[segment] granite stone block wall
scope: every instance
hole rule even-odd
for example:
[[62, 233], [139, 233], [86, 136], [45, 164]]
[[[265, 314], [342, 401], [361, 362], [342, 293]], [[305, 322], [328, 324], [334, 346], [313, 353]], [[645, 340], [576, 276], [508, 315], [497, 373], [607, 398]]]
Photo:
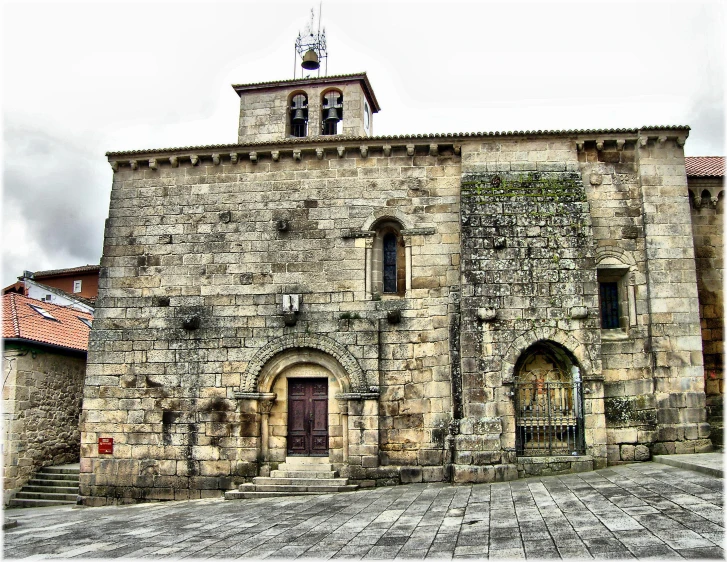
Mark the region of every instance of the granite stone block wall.
[[6, 344], [3, 355], [3, 451], [4, 471], [3, 475], [4, 505], [41, 467], [79, 462], [80, 429], [79, 424], [86, 362], [85, 357], [54, 352], [32, 346], [18, 346], [12, 343]]

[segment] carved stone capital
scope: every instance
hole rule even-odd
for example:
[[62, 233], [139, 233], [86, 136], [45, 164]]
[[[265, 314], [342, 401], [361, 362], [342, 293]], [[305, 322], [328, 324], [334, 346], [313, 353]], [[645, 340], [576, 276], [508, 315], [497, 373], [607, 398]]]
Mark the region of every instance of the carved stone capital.
[[263, 398], [258, 400], [258, 407], [259, 413], [265, 415], [269, 415], [275, 402], [275, 398]]
[[349, 407], [348, 406], [348, 400], [344, 399], [338, 399], [337, 401], [339, 409], [339, 413], [342, 415], [347, 415]]

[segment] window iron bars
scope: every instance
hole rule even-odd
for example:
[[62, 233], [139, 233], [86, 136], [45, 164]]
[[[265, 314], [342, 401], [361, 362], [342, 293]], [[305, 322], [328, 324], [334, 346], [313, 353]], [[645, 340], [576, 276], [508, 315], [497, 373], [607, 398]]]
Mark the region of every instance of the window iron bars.
[[567, 382], [547, 380], [543, 378], [535, 378], [534, 380], [515, 382], [516, 433], [516, 452], [518, 456], [576, 455], [585, 453], [582, 396], [582, 385], [580, 381]]

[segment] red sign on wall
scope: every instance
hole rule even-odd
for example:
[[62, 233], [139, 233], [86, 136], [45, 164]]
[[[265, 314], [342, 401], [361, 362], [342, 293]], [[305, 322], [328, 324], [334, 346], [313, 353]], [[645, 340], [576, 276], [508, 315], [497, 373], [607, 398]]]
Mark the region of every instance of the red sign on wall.
[[113, 438], [98, 438], [98, 454], [113, 454]]

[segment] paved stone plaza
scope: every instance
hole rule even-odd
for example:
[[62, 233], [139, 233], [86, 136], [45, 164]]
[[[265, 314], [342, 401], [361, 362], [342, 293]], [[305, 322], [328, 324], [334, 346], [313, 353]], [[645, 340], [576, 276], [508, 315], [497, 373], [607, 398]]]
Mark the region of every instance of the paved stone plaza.
[[723, 558], [723, 479], [652, 462], [614, 467], [593, 472], [517, 480], [512, 482], [453, 486], [439, 483], [385, 487], [332, 495], [233, 501], [215, 499], [94, 508], [45, 508], [13, 510], [5, 513], [18, 521], [18, 526], [5, 532], [3, 553], [5, 558], [110, 558], [115, 557], [138, 558], [298, 558], [525, 558]]

